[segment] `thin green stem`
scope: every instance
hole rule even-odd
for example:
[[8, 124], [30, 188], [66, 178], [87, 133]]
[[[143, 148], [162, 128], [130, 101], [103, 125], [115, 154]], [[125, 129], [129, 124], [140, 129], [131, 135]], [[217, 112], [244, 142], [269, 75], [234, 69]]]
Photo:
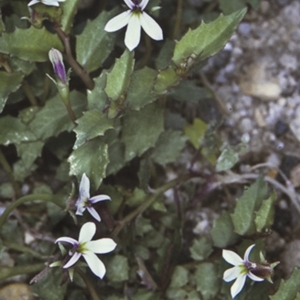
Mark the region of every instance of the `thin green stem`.
[[76, 122], [76, 117], [72, 108], [70, 104], [70, 100], [68, 104], [65, 104], [66, 107], [69, 115], [72, 121], [75, 125], [77, 125]]
[[20, 198], [16, 201], [12, 203], [8, 206], [0, 217], [0, 230], [4, 223], [7, 218], [12, 211], [19, 206], [27, 202], [30, 202], [36, 200], [48, 202], [51, 202], [57, 205], [62, 208], [64, 208], [64, 206], [60, 203], [62, 198], [59, 196], [52, 195], [46, 194], [31, 194], [33, 195], [28, 195]]
[[76, 271], [81, 277], [85, 283], [93, 300], [100, 300], [100, 299], [96, 291], [84, 272], [78, 268], [75, 269]]
[[22, 87], [28, 99], [32, 106], [38, 106], [38, 104], [35, 96], [30, 86], [26, 80], [23, 80], [22, 85]]
[[1, 267], [0, 270], [0, 281], [17, 275], [34, 273], [38, 272], [44, 269], [45, 268], [45, 264], [44, 263], [40, 263], [38, 264], [22, 265], [14, 267]]
[[176, 20], [173, 33], [173, 39], [176, 39], [178, 36], [180, 32], [181, 22], [182, 16], [183, 0], [177, 0], [177, 7], [176, 16]]

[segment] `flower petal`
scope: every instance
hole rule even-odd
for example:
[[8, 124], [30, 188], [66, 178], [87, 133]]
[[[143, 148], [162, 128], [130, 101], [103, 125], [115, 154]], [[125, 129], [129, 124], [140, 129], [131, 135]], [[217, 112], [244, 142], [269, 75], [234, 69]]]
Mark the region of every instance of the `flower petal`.
[[104, 276], [106, 272], [106, 269], [103, 263], [95, 254], [91, 252], [86, 252], [88, 253], [84, 253], [83, 256], [87, 263], [89, 267], [94, 274], [102, 279]]
[[80, 184], [79, 190], [80, 198], [85, 198], [89, 199], [90, 197], [90, 181], [88, 177], [87, 177], [85, 173], [83, 173]]
[[132, 14], [129, 21], [125, 36], [125, 44], [127, 48], [131, 51], [139, 45], [141, 33], [141, 28], [140, 19], [138, 15]]
[[90, 198], [90, 202], [93, 204], [98, 202], [101, 201], [107, 200], [111, 200], [111, 198], [107, 195], [95, 195], [97, 196], [92, 196], [94, 197]]
[[240, 264], [244, 264], [244, 260], [238, 255], [234, 252], [229, 250], [223, 250], [222, 253], [223, 258], [229, 263], [235, 266], [242, 265]]
[[28, 5], [29, 6], [31, 6], [40, 2], [39, 0], [33, 0], [29, 2]]
[[161, 28], [155, 20], [146, 13], [144, 11], [140, 17], [140, 21], [141, 25], [144, 30], [152, 39], [157, 40], [162, 40], [163, 38], [163, 33]]
[[60, 242], [66, 242], [71, 244], [74, 245], [78, 244], [78, 240], [77, 242], [75, 239], [68, 237], [61, 237], [57, 239], [56, 239], [55, 243]]
[[234, 267], [229, 269], [228, 269], [224, 272], [223, 276], [223, 280], [227, 282], [229, 282], [237, 278], [240, 274], [241, 269], [238, 267]]
[[150, 0], [142, 0], [142, 1], [139, 5], [142, 11], [144, 10], [147, 5], [149, 1]]
[[257, 276], [252, 273], [251, 274], [251, 270], [248, 274], [248, 277], [254, 281], [264, 281], [264, 279]]
[[85, 243], [91, 241], [92, 237], [94, 236], [96, 231], [96, 227], [94, 223], [92, 222], [87, 222], [81, 227], [79, 235], [79, 242], [80, 244]]
[[104, 30], [108, 32], [113, 32], [117, 31], [127, 25], [129, 21], [131, 15], [131, 11], [129, 10], [127, 11], [122, 13], [113, 18], [109, 21], [108, 22], [105, 27]]
[[108, 253], [114, 250], [117, 244], [110, 238], [103, 238], [93, 241], [91, 241], [86, 244], [86, 248], [90, 251], [94, 253], [101, 254]]
[[76, 211], [76, 215], [83, 215], [83, 211], [84, 212], [86, 208], [85, 206], [85, 202], [83, 198], [78, 198], [78, 201], [77, 199], [75, 206], [76, 204], [77, 209]]
[[231, 287], [231, 295], [233, 299], [242, 289], [245, 283], [246, 278], [246, 274], [238, 276], [236, 280], [232, 286]]
[[82, 254], [81, 254], [77, 252], [75, 252], [72, 256], [70, 260], [62, 267], [65, 268], [65, 269], [70, 267], [76, 263], [79, 259]]
[[255, 248], [255, 244], [251, 244], [253, 245], [249, 246], [245, 252], [244, 257], [244, 261], [249, 261], [249, 257], [250, 253], [253, 248], [254, 246]]
[[98, 214], [96, 210], [92, 207], [87, 207], [87, 209], [94, 219], [96, 219], [99, 223], [101, 220], [100, 215]]
[[124, 1], [128, 7], [132, 10], [135, 6], [135, 4], [130, 0], [124, 0]]

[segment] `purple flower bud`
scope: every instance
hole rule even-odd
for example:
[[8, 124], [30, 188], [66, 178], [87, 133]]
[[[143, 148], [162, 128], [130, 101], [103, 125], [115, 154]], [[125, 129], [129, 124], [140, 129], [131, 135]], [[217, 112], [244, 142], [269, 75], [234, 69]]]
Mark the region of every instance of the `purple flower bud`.
[[49, 52], [49, 58], [52, 64], [54, 71], [55, 75], [60, 79], [62, 83], [67, 85], [68, 83], [68, 79], [66, 73], [62, 55], [60, 51], [54, 48], [52, 48]]

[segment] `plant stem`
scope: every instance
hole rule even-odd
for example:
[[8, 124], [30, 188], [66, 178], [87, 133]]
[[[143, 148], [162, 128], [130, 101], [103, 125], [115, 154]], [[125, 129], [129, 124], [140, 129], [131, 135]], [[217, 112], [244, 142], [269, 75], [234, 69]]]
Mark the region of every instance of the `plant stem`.
[[23, 265], [12, 267], [1, 267], [0, 270], [0, 278], [1, 282], [3, 280], [17, 275], [34, 273], [38, 272], [44, 269], [45, 268], [45, 264], [44, 263], [40, 263], [38, 264]]
[[177, 0], [177, 7], [176, 16], [176, 20], [173, 33], [173, 39], [176, 39], [178, 37], [180, 30], [182, 15], [183, 0]]
[[91, 90], [93, 89], [95, 84], [89, 75], [78, 63], [73, 57], [70, 45], [70, 41], [69, 36], [64, 33], [64, 32], [58, 24], [54, 24], [54, 28], [62, 41], [64, 43], [66, 55], [66, 58], [68, 62], [71, 67], [75, 72], [82, 80], [85, 84], [88, 89]]
[[47, 202], [51, 202], [57, 205], [62, 208], [64, 208], [64, 206], [60, 204], [61, 198], [61, 196], [58, 196], [46, 194], [31, 194], [33, 195], [28, 195], [20, 198], [16, 201], [12, 203], [8, 206], [0, 217], [0, 230], [4, 223], [7, 218], [12, 211], [19, 206], [27, 202], [32, 202], [30, 201], [38, 200]]
[[26, 80], [23, 80], [22, 85], [22, 87], [28, 99], [32, 106], [38, 106], [38, 104], [34, 94], [33, 93], [30, 86]]
[[85, 283], [93, 300], [100, 300], [100, 298], [98, 296], [96, 291], [93, 286], [88, 279], [85, 273], [83, 272], [78, 268], [76, 268], [76, 271], [81, 277]]

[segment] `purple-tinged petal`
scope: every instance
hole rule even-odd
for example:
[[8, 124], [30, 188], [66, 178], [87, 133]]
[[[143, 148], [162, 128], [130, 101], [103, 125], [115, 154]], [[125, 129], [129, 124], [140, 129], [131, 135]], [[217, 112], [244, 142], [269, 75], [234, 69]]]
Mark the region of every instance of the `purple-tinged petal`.
[[147, 5], [149, 1], [150, 0], [142, 0], [142, 1], [139, 6], [140, 6], [141, 10], [143, 11]]
[[86, 252], [88, 253], [84, 253], [83, 256], [87, 263], [89, 267], [94, 274], [102, 279], [104, 276], [106, 272], [106, 269], [103, 263], [95, 254], [91, 252]]
[[109, 21], [108, 22], [105, 27], [104, 30], [108, 32], [113, 32], [117, 31], [122, 28], [126, 26], [128, 23], [131, 15], [131, 11], [129, 10], [127, 11], [122, 13], [113, 18]]
[[86, 248], [93, 253], [102, 254], [108, 253], [112, 251], [116, 248], [117, 244], [110, 238], [103, 238], [93, 241], [91, 241], [86, 244]]
[[245, 252], [244, 257], [244, 261], [246, 261], [244, 262], [249, 261], [249, 257], [250, 253], [253, 248], [254, 246], [255, 248], [255, 244], [251, 244], [253, 245], [249, 246]]
[[257, 276], [252, 273], [251, 274], [251, 270], [248, 274], [248, 277], [254, 281], [264, 281], [264, 279]]
[[222, 253], [223, 258], [229, 263], [235, 266], [236, 266], [244, 264], [244, 260], [238, 255], [234, 252], [229, 250], [223, 250]]
[[87, 207], [88, 212], [92, 215], [92, 217], [98, 221], [99, 223], [101, 220], [100, 215], [98, 214], [96, 210], [92, 207]]
[[93, 204], [98, 202], [101, 201], [107, 200], [111, 200], [111, 198], [107, 195], [95, 195], [97, 196], [92, 196], [94, 197], [90, 198], [90, 202]]
[[140, 17], [140, 21], [141, 25], [144, 30], [152, 39], [157, 40], [163, 40], [163, 33], [161, 28], [154, 19], [147, 14], [144, 11]]
[[85, 173], [83, 173], [80, 184], [79, 190], [80, 198], [85, 198], [89, 199], [90, 197], [90, 181], [88, 177], [87, 177]]
[[55, 75], [65, 84], [69, 83], [68, 82], [67, 76], [66, 73], [62, 55], [60, 51], [54, 48], [52, 48], [49, 52], [49, 58], [52, 64], [54, 71]]
[[240, 294], [240, 292], [244, 286], [246, 279], [246, 274], [239, 276], [231, 287], [231, 294], [232, 298], [236, 298], [235, 297], [239, 292]]
[[131, 10], [134, 9], [135, 5], [133, 2], [134, 1], [128, 0], [124, 0], [124, 1], [126, 4]]
[[72, 256], [70, 260], [63, 266], [64, 269], [68, 268], [75, 264], [79, 259], [81, 255], [81, 253], [75, 252]]
[[96, 227], [94, 223], [92, 222], [87, 222], [81, 227], [79, 235], [79, 242], [80, 244], [85, 243], [91, 241], [91, 240], [95, 234], [96, 230]]
[[76, 215], [83, 215], [83, 211], [84, 212], [86, 208], [85, 206], [85, 202], [83, 200], [82, 202], [80, 198], [79, 198], [76, 203], [77, 210], [76, 211]]
[[71, 244], [74, 245], [78, 244], [78, 241], [72, 238], [68, 237], [62, 237], [58, 238], [55, 242], [55, 243], [62, 242], [66, 242]]
[[132, 14], [128, 24], [125, 36], [125, 44], [127, 48], [131, 51], [138, 46], [139, 42], [140, 42], [141, 30], [140, 18], [136, 14]]
[[229, 269], [228, 269], [224, 272], [223, 276], [223, 280], [227, 282], [229, 282], [237, 278], [240, 274], [241, 269], [238, 267], [234, 267]]

